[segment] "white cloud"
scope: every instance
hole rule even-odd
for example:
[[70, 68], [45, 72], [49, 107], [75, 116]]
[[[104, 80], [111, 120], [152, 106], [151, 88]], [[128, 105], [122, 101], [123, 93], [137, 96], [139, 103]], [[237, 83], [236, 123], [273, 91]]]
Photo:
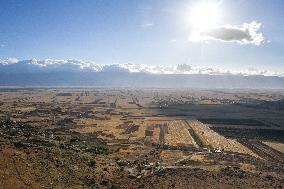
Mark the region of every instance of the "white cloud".
[[91, 61], [85, 61], [72, 59], [62, 60], [47, 59], [43, 60], [37, 60], [34, 58], [30, 60], [19, 60], [11, 58], [0, 60], [0, 73], [3, 72], [15, 73], [26, 72], [30, 73], [35, 72], [109, 72], [107, 71], [116, 72], [128, 72], [137, 73], [160, 74], [196, 74], [219, 75], [241, 75], [245, 76], [254, 75], [273, 76], [277, 76], [284, 77], [284, 72], [276, 72], [265, 70], [261, 70], [250, 68], [246, 70], [240, 71], [226, 70], [222, 70], [210, 67], [202, 67], [189, 65], [185, 64], [173, 65], [156, 65], [134, 64], [111, 64], [105, 65], [101, 64], [97, 64]]
[[18, 63], [19, 60], [15, 58], [7, 58], [5, 59], [0, 59], [0, 66], [1, 64], [4, 65], [13, 64]]
[[225, 42], [235, 42], [243, 45], [246, 44], [250, 44], [257, 45], [257, 46], [264, 42], [264, 38], [262, 33], [259, 30], [262, 24], [254, 21], [250, 23], [245, 23], [240, 26], [236, 25], [228, 25], [211, 28], [206, 29], [201, 31], [199, 31], [193, 36], [191, 38], [192, 41], [202, 41], [213, 40], [217, 40]]

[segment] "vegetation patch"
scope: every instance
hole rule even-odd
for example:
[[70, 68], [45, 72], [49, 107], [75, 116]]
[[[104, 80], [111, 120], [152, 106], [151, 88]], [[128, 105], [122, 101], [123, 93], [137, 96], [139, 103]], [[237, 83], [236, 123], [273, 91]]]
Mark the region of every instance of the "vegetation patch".
[[199, 147], [203, 148], [204, 146], [201, 140], [200, 139], [193, 130], [192, 128], [189, 128], [188, 131], [196, 143]]

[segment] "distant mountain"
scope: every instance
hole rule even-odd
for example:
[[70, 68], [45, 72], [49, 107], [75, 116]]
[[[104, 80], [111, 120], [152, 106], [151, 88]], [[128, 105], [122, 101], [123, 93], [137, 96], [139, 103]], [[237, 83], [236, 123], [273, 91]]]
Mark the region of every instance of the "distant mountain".
[[170, 87], [183, 88], [187, 88], [191, 87], [196, 88], [269, 88], [284, 89], [284, 73], [273, 73], [266, 71], [249, 70], [246, 72], [236, 73], [210, 68], [204, 68], [188, 65], [166, 66], [153, 66], [133, 64], [123, 64], [101, 65], [86, 61], [72, 60], [52, 60], [50, 59], [39, 61], [35, 59], [19, 61], [15, 59], [5, 59], [0, 61], [0, 85], [3, 86], [81, 86], [108, 87], [155, 87], [166, 88]]

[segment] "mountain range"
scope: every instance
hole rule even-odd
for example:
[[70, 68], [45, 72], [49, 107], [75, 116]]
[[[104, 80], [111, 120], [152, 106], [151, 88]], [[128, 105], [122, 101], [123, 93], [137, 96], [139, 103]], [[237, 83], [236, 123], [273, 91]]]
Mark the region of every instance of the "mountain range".
[[264, 70], [260, 71], [252, 68], [242, 72], [234, 72], [227, 70], [223, 70], [207, 67], [201, 67], [184, 64], [166, 66], [166, 65], [123, 64], [108, 64], [104, 65], [95, 63], [91, 61], [85, 61], [69, 59], [67, 60], [55, 60], [51, 59], [37, 60], [34, 58], [30, 60], [20, 60], [10, 58], [0, 60], [0, 86], [82, 86], [105, 87], [136, 87], [179, 88], [249, 88], [284, 89], [284, 73], [279, 72], [277, 73]]

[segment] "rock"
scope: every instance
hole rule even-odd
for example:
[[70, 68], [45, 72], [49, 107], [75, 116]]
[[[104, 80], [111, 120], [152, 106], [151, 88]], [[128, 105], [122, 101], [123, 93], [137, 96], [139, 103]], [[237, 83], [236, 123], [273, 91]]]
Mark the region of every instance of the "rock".
[[164, 176], [166, 172], [165, 170], [161, 168], [162, 169], [158, 169], [156, 172], [155, 170], [155, 175], [160, 176]]
[[151, 170], [145, 170], [145, 169], [141, 171], [141, 173], [144, 177], [145, 176], [151, 175]]
[[120, 166], [124, 166], [128, 165], [128, 162], [123, 160], [119, 160], [115, 162]]
[[128, 177], [131, 178], [137, 178], [137, 177], [139, 173], [136, 167], [132, 167], [130, 168], [125, 168], [125, 172], [126, 170], [129, 174]]

